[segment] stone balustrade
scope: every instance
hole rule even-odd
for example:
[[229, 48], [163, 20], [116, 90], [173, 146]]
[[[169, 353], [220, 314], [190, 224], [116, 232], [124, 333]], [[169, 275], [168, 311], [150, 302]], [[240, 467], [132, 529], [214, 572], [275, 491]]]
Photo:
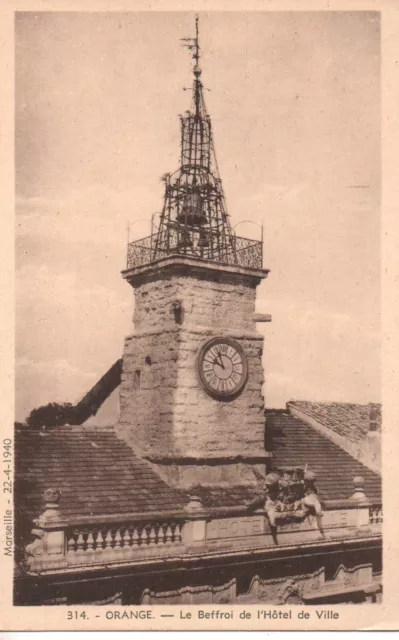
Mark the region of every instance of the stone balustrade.
[[29, 572], [39, 573], [57, 570], [73, 570], [79, 567], [113, 565], [144, 561], [156, 558], [161, 559], [181, 554], [187, 546], [183, 539], [185, 523], [181, 520], [173, 519], [161, 522], [149, 522], [145, 520], [126, 523], [92, 524], [83, 524], [73, 527], [66, 525], [61, 521], [49, 520], [45, 521], [37, 520], [37, 528], [31, 531], [36, 540], [26, 547], [26, 564]]
[[60, 495], [57, 490], [50, 489], [45, 492], [46, 509], [35, 524], [32, 535], [35, 539], [26, 546], [25, 570], [31, 574], [77, 571], [81, 568], [123, 566], [171, 561], [178, 559], [236, 552], [243, 549], [262, 554], [278, 546], [299, 547], [303, 544], [319, 544], [347, 539], [380, 535], [382, 519], [382, 506], [369, 503], [364, 493], [362, 477], [355, 477], [354, 482], [355, 492], [346, 500], [323, 502], [323, 512], [307, 513], [302, 517], [272, 524], [266, 508], [249, 509], [244, 504], [235, 507], [207, 510], [203, 506], [199, 497], [193, 495], [185, 509], [180, 512], [158, 514], [136, 514], [129, 517], [104, 518], [100, 521], [93, 519], [73, 523], [63, 520], [58, 505]]
[[98, 527], [67, 529], [66, 534], [66, 557], [68, 564], [102, 564], [108, 561], [114, 562], [127, 561], [144, 556], [159, 556], [173, 554], [173, 550], [181, 551], [183, 522], [148, 523], [141, 522], [139, 523], [128, 523], [120, 525], [110, 525]]

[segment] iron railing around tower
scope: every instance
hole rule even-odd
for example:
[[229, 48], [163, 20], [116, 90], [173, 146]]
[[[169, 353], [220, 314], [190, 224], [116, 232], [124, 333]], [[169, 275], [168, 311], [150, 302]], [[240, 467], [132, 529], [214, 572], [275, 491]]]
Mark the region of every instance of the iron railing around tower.
[[156, 233], [146, 237], [128, 243], [127, 254], [127, 270], [151, 263], [167, 256], [174, 255], [187, 256], [218, 263], [252, 268], [261, 269], [263, 264], [263, 242], [238, 236], [231, 236], [228, 243], [224, 244], [223, 249], [220, 248], [220, 239], [217, 234], [208, 233], [208, 247], [198, 246], [193, 248], [181, 247], [177, 243], [166, 248], [158, 246]]

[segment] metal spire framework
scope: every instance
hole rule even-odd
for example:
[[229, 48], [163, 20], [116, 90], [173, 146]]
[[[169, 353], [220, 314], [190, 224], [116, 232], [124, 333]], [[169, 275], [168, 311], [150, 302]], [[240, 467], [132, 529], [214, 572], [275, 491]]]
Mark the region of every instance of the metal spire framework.
[[162, 178], [165, 184], [163, 207], [157, 232], [146, 238], [128, 243], [128, 254], [127, 267], [131, 268], [152, 262], [168, 255], [186, 255], [207, 260], [257, 268], [262, 268], [262, 242], [238, 237], [231, 228], [214, 148], [211, 121], [206, 109], [201, 78], [198, 17], [196, 17], [196, 38], [183, 38], [183, 45], [191, 51], [194, 62], [191, 110], [180, 116], [181, 130], [181, 144], [180, 167], [174, 174], [167, 173]]

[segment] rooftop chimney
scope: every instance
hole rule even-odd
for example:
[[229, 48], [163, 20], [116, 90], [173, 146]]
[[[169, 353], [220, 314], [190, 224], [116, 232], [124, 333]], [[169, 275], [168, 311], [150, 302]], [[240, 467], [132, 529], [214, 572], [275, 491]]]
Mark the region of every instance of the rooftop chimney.
[[369, 403], [369, 407], [370, 411], [369, 416], [369, 432], [371, 433], [378, 432], [380, 429], [380, 408], [379, 404]]

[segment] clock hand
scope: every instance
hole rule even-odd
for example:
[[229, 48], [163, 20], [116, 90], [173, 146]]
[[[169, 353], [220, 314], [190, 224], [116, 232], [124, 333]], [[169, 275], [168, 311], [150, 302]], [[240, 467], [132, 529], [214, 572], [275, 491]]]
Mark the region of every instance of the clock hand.
[[222, 358], [220, 353], [219, 352], [214, 362], [214, 364], [219, 364], [217, 361], [217, 357], [218, 358], [220, 359], [220, 365], [224, 370], [225, 368], [225, 367], [223, 363]]

